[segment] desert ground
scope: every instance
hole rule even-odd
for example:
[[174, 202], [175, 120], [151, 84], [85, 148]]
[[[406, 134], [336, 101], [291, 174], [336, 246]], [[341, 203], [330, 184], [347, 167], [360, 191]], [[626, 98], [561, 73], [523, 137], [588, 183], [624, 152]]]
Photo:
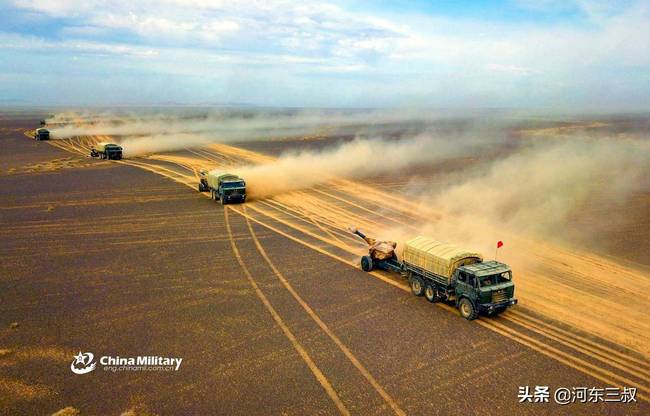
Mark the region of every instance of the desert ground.
[[[1, 269], [0, 282], [0, 413], [7, 414], [51, 414], [70, 407], [84, 415], [135, 414], [605, 414], [648, 414], [650, 410], [650, 242], [650, 194], [640, 185], [613, 199], [606, 189], [619, 186], [603, 172], [581, 200], [579, 213], [562, 211], [562, 223], [549, 223], [550, 234], [535, 227], [518, 234], [522, 212], [538, 225], [566, 202], [550, 191], [571, 186], [563, 181], [542, 183], [553, 204], [539, 212], [540, 203], [515, 212], [507, 230], [500, 230], [491, 210], [451, 211], [413, 196], [423, 194], [422, 185], [464, 180], [468, 187], [484, 184], [484, 175], [462, 178], [465, 171], [520, 158], [516, 151], [523, 140], [548, 142], [575, 131], [595, 137], [606, 135], [626, 143], [647, 132], [648, 120], [623, 118], [564, 122], [549, 121], [510, 127], [505, 139], [480, 155], [452, 153], [433, 163], [402, 167], [398, 176], [376, 168], [372, 175], [326, 177], [327, 181], [308, 180], [292, 169], [288, 186], [277, 188], [276, 166], [299, 166], [286, 152], [320, 152], [333, 143], [355, 143], [348, 132], [321, 132], [307, 136], [265, 140], [217, 142], [129, 155], [119, 162], [89, 159], [88, 150], [101, 140], [120, 141], [123, 137], [93, 131], [93, 122], [82, 118], [61, 122], [89, 132], [38, 143], [29, 137], [46, 113], [4, 113], [0, 118]], [[368, 234], [399, 240], [417, 234], [440, 234], [450, 239], [466, 240], [492, 256], [492, 243], [502, 238], [506, 243], [498, 258], [512, 266], [519, 304], [501, 315], [466, 322], [451, 305], [431, 304], [410, 294], [406, 280], [384, 271], [362, 272], [357, 263], [365, 244], [346, 230], [352, 224]], [[178, 372], [103, 372], [75, 375], [69, 365], [79, 350], [102, 355], [130, 356], [152, 354], [184, 358]], [[636, 403], [518, 403], [518, 387], [636, 387]], [[244, 171], [253, 196], [246, 204], [222, 206], [196, 190], [199, 170], [218, 168]], [[607, 147], [578, 161], [597, 160], [606, 171], [611, 150]], [[534, 166], [553, 164], [556, 149], [547, 154], [534, 149], [535, 153], [549, 156]], [[636, 161], [641, 155], [633, 150], [622, 162]], [[449, 199], [464, 192], [464, 188], [451, 188]], [[612, 174], [626, 179], [627, 165]], [[307, 165], [317, 167], [320, 159], [309, 159]], [[480, 234], [480, 242], [466, 236]]]

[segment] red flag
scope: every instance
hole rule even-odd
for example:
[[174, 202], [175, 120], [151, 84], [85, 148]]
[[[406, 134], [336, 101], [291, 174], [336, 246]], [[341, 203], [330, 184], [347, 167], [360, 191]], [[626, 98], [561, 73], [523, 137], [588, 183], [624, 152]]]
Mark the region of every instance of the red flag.
[[502, 241], [498, 241], [497, 244], [497, 249], [503, 246], [503, 242]]

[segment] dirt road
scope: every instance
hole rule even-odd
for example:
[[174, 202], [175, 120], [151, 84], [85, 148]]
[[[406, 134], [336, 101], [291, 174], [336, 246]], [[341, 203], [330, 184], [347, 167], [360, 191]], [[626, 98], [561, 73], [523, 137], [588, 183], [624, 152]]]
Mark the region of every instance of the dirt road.
[[[391, 211], [381, 203], [391, 196], [367, 185], [345, 181], [225, 209], [195, 190], [197, 169], [268, 160], [272, 157], [249, 150], [221, 145], [123, 161], [88, 163], [85, 153], [96, 137], [34, 143], [21, 132], [28, 122], [15, 122], [2, 132], [2, 169], [0, 192], [2, 196], [0, 307], [3, 319], [0, 335], [0, 407], [5, 413], [48, 414], [70, 405], [86, 414], [119, 414], [130, 409], [165, 414], [368, 414], [495, 413], [540, 414], [647, 414], [650, 394], [647, 315], [629, 295], [630, 285], [649, 284], [646, 274], [593, 255], [549, 247], [539, 252], [551, 260], [555, 270], [527, 270], [517, 276], [521, 306], [497, 318], [466, 322], [450, 307], [432, 305], [407, 293], [405, 282], [385, 273], [365, 274], [354, 265], [364, 246], [343, 230], [348, 222], [373, 233], [388, 222], [403, 228], [418, 220], [409, 202], [397, 197]], [[638, 387], [637, 403], [595, 403], [560, 406], [550, 403], [517, 403], [519, 386], [557, 387]], [[79, 350], [101, 355], [160, 355], [184, 358], [179, 372], [95, 372], [77, 376], [70, 371], [70, 362]], [[563, 284], [564, 292], [542, 292], [570, 270], [572, 282], [603, 278], [607, 284], [598, 291]], [[597, 299], [569, 307], [561, 295], [568, 291]], [[536, 305], [530, 291], [549, 293]], [[622, 296], [595, 309], [613, 291]], [[608, 308], [616, 308], [617, 316], [607, 316]], [[10, 155], [21, 154], [19, 164]]]

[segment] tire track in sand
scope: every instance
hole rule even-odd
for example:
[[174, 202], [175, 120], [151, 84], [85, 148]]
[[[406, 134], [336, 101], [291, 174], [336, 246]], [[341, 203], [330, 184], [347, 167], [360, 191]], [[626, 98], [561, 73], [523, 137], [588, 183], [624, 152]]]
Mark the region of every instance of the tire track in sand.
[[348, 416], [351, 414], [341, 400], [329, 381], [315, 363], [285, 323], [281, 317], [257, 284], [244, 262], [237, 246], [232, 232], [227, 209], [224, 209], [225, 224], [230, 241], [232, 250], [240, 266], [254, 290], [256, 294], [281, 330], [317, 380], [334, 403], [341, 414]]
[[[391, 408], [397, 416], [405, 416], [406, 414], [399, 406], [396, 402], [385, 390], [350, 350], [341, 340], [318, 315], [311, 307], [296, 291], [286, 278], [278, 269], [269, 257], [259, 240], [250, 222], [249, 217], [245, 217], [248, 229], [255, 245], [258, 251], [265, 261], [273, 271], [276, 277], [310, 317], [321, 329], [337, 346], [354, 366], [364, 377]], [[245, 205], [242, 210], [246, 213]]]

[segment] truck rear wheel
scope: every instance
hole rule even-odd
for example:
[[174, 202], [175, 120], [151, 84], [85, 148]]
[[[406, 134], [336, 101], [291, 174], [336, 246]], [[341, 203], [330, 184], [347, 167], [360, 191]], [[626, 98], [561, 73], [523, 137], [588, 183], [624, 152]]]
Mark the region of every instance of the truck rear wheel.
[[372, 257], [368, 256], [362, 256], [361, 259], [361, 267], [363, 271], [368, 272], [372, 271], [373, 267]]
[[417, 276], [412, 276], [410, 280], [411, 289], [413, 294], [416, 296], [422, 296], [424, 291], [424, 286], [423, 282], [421, 278]]
[[458, 306], [461, 316], [468, 320], [473, 320], [477, 318], [478, 312], [474, 305], [470, 300], [466, 298], [462, 298], [460, 301]]
[[430, 284], [426, 284], [425, 286], [424, 293], [425, 297], [429, 302], [434, 303], [438, 300], [437, 290], [434, 286]]

